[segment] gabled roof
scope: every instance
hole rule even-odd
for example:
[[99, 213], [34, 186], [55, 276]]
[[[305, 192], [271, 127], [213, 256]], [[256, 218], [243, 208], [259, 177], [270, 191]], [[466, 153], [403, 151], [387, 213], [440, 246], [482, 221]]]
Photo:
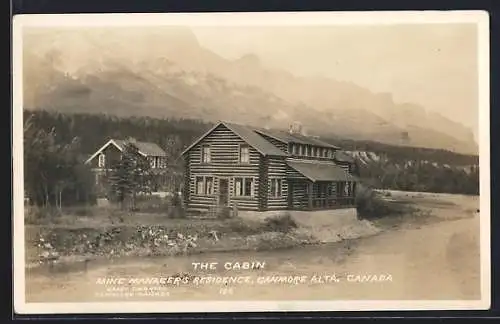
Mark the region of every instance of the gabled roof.
[[293, 133], [293, 134], [285, 131], [275, 130], [259, 129], [255, 129], [255, 131], [261, 134], [266, 135], [282, 142], [287, 143], [292, 143], [312, 145], [336, 149], [339, 149], [339, 147], [320, 140], [315, 138], [299, 134]]
[[257, 134], [252, 127], [232, 123], [224, 122], [219, 122], [213, 127], [199, 138], [181, 153], [183, 155], [196, 145], [217, 128], [222, 125], [226, 127], [259, 152], [264, 155], [275, 156], [286, 156], [286, 154], [278, 148], [258, 134]]
[[86, 160], [85, 163], [88, 163], [110, 145], [114, 145], [118, 150], [123, 151], [127, 143], [131, 143], [136, 146], [140, 154], [144, 156], [160, 156], [165, 157], [166, 155], [165, 151], [158, 146], [158, 145], [154, 143], [137, 141], [131, 142], [127, 140], [111, 139], [107, 142]]
[[292, 168], [303, 175], [307, 178], [314, 182], [319, 181], [357, 181], [357, 179], [351, 175], [341, 167], [336, 165], [332, 163], [328, 163], [315, 161], [299, 161], [287, 161], [287, 164]]
[[[166, 156], [166, 154], [164, 150], [158, 145], [154, 143], [148, 142], [137, 141], [132, 143], [136, 146], [140, 153], [141, 153], [147, 156]], [[113, 139], [113, 140], [117, 145], [121, 147], [121, 150], [123, 150], [125, 146], [125, 145], [130, 142], [126, 140], [121, 140]]]

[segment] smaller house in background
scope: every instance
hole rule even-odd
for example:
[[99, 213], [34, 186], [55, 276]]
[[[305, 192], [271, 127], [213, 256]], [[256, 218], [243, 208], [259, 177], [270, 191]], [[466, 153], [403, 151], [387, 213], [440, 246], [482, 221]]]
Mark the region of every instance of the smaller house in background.
[[158, 191], [164, 185], [166, 180], [167, 158], [167, 154], [160, 146], [155, 143], [138, 141], [134, 138], [130, 138], [125, 140], [119, 139], [110, 139], [84, 162], [92, 167], [91, 168], [95, 175], [96, 185], [102, 189], [105, 185], [105, 181], [107, 173], [112, 170], [113, 165], [121, 159], [123, 152], [127, 144], [133, 144], [138, 150], [139, 154], [147, 158], [150, 163], [152, 170], [157, 172], [158, 176], [156, 183], [156, 187], [154, 191]]

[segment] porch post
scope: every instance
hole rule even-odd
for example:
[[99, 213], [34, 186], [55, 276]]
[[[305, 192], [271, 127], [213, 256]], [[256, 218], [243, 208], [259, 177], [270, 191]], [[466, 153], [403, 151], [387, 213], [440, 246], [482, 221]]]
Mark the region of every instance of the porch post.
[[353, 205], [356, 205], [356, 181], [353, 181], [352, 184], [352, 191], [351, 195], [352, 197], [352, 201]]
[[311, 209], [312, 209], [313, 205], [312, 207], [313, 190], [313, 182], [308, 182], [308, 208]]
[[341, 188], [341, 183], [340, 181], [336, 181], [336, 205], [341, 205], [341, 192], [340, 194]]

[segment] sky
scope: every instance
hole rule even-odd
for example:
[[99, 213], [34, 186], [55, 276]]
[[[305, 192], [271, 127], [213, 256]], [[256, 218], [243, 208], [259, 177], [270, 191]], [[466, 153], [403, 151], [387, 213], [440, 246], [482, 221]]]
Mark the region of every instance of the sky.
[[472, 129], [477, 140], [478, 126], [478, 64], [477, 27], [472, 24], [428, 24], [409, 25], [319, 26], [289, 26], [285, 27], [273, 26], [226, 26], [192, 27], [201, 45], [228, 59], [235, 59], [249, 53], [258, 55], [263, 65], [273, 68], [280, 68], [301, 76], [322, 76], [355, 83], [376, 92], [391, 92], [396, 102], [411, 102], [423, 105], [427, 110], [438, 112], [450, 119], [461, 123]]

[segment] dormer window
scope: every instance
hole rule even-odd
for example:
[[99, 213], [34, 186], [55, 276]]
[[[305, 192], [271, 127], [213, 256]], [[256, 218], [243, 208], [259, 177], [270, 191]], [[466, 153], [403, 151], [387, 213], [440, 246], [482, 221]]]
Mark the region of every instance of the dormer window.
[[99, 153], [98, 160], [98, 167], [100, 168], [104, 168], [105, 166], [105, 156], [102, 152], [100, 155]]
[[210, 147], [209, 145], [206, 145], [202, 146], [202, 163], [210, 163], [211, 161], [211, 152]]
[[241, 145], [240, 147], [239, 162], [242, 163], [249, 163], [250, 161], [249, 146], [245, 145]]

